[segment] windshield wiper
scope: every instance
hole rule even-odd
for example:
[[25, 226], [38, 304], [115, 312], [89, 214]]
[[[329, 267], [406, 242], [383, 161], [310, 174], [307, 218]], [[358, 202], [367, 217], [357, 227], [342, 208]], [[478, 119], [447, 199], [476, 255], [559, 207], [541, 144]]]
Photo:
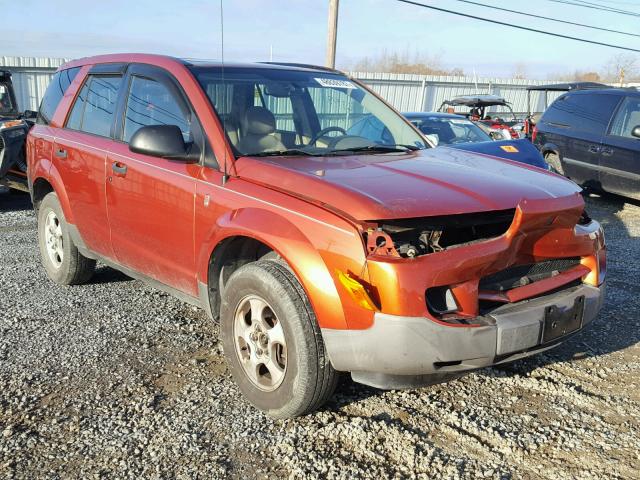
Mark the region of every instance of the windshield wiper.
[[382, 145], [375, 144], [358, 147], [354, 147], [342, 149], [336, 149], [329, 152], [331, 154], [335, 153], [350, 152], [379, 152], [383, 153], [398, 152], [415, 151], [421, 149], [418, 147], [413, 145], [403, 144], [388, 144]]
[[285, 150], [264, 151], [255, 153], [243, 154], [243, 156], [252, 157], [282, 156], [314, 156], [318, 155], [304, 150], [298, 149], [283, 149]]

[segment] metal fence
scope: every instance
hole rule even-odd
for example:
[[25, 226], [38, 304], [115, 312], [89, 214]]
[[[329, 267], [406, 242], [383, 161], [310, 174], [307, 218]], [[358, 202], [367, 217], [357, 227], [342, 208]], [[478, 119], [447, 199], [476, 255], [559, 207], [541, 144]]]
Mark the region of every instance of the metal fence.
[[64, 63], [67, 59], [57, 58], [17, 57], [12, 57], [0, 56], [0, 69], [11, 71], [18, 104], [20, 111], [29, 110], [37, 110], [51, 78], [58, 67]]
[[[451, 76], [440, 76], [405, 74], [352, 72], [352, 76], [360, 80], [379, 94], [398, 110], [403, 112], [426, 111], [437, 111], [444, 101], [461, 95], [480, 94], [492, 94], [505, 98], [511, 105], [514, 112], [521, 115], [527, 113], [527, 87], [558, 82], [552, 81], [516, 79], [482, 78]], [[531, 107], [533, 111], [543, 111], [545, 107], [545, 92], [531, 92]], [[547, 99], [549, 104], [561, 94], [556, 92], [549, 92]], [[488, 112], [507, 112], [503, 107], [490, 107]]]
[[[398, 110], [404, 112], [437, 110], [443, 101], [460, 95], [477, 94], [494, 94], [502, 97], [511, 103], [514, 112], [521, 115], [527, 111], [527, 86], [557, 83], [553, 81], [516, 79], [483, 78], [452, 76], [431, 76], [407, 74], [353, 72], [350, 74], [367, 85], [379, 94]], [[29, 109], [37, 110], [47, 85], [56, 69], [67, 60], [59, 58], [10, 57], [0, 57], [0, 68], [6, 69], [12, 72], [19, 106], [21, 110]], [[544, 110], [546, 102], [551, 103], [560, 93], [550, 92], [546, 101], [544, 92], [531, 92], [531, 108], [539, 112]], [[491, 107], [489, 112], [504, 112], [503, 107]]]

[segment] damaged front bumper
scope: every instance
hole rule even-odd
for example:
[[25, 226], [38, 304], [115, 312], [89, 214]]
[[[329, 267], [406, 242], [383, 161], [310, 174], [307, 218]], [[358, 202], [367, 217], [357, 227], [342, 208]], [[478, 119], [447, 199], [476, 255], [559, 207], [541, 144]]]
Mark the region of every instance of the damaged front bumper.
[[483, 317], [481, 326], [446, 326], [422, 317], [404, 317], [376, 312], [373, 326], [364, 330], [345, 330], [323, 329], [322, 334], [333, 366], [339, 371], [349, 371], [357, 382], [384, 389], [410, 388], [437, 382], [463, 372], [532, 355], [557, 345], [570, 335], [582, 329], [596, 317], [603, 303], [604, 284], [599, 287], [582, 284], [563, 291], [502, 306]]
[[414, 258], [402, 258], [370, 250], [367, 262], [366, 290], [373, 313], [371, 324], [343, 329], [321, 329], [333, 367], [350, 372], [356, 381], [381, 388], [401, 388], [437, 382], [458, 373], [524, 357], [554, 346], [592, 321], [601, 308], [606, 274], [606, 249], [603, 231], [598, 223], [588, 218], [580, 224], [584, 208], [583, 198], [577, 195], [556, 199], [520, 201], [507, 232], [494, 238], [464, 244]]

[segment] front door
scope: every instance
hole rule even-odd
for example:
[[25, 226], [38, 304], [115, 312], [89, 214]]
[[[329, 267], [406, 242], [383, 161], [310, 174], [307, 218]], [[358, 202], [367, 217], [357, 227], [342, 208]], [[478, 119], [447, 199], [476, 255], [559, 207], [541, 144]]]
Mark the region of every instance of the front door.
[[196, 179], [202, 170], [200, 165], [165, 159], [131, 152], [128, 147], [128, 143], [134, 133], [142, 126], [170, 124], [179, 126], [186, 141], [194, 141], [194, 126], [195, 116], [184, 96], [169, 75], [156, 67], [134, 65], [129, 68], [127, 79], [128, 89], [121, 106], [123, 112], [121, 125], [117, 127], [117, 137], [121, 139], [107, 155], [107, 204], [113, 249], [117, 260], [120, 264], [192, 296], [197, 295], [197, 286], [194, 247], [194, 205], [196, 190]]
[[600, 178], [603, 189], [615, 193], [640, 199], [640, 138], [633, 136], [632, 132], [635, 127], [640, 126], [640, 97], [626, 97], [622, 103], [615, 116], [608, 134], [604, 139], [600, 160]]

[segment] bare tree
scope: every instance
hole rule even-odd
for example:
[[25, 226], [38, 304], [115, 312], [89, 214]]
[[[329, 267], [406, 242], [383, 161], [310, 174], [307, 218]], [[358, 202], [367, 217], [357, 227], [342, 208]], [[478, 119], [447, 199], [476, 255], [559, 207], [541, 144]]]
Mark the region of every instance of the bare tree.
[[621, 53], [612, 57], [606, 65], [604, 71], [604, 75], [607, 81], [613, 82], [624, 83], [633, 79], [639, 74], [640, 63], [637, 55]]
[[411, 54], [407, 51], [401, 53], [382, 50], [378, 55], [370, 57], [368, 56], [360, 59], [348, 67], [353, 71], [374, 72], [404, 73], [430, 75], [464, 75], [464, 71], [460, 68], [449, 69], [443, 66], [439, 56], [435, 56], [419, 53]]
[[523, 79], [527, 78], [528, 70], [527, 64], [523, 62], [519, 62], [514, 65], [513, 72], [513, 78], [519, 79]]

